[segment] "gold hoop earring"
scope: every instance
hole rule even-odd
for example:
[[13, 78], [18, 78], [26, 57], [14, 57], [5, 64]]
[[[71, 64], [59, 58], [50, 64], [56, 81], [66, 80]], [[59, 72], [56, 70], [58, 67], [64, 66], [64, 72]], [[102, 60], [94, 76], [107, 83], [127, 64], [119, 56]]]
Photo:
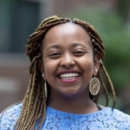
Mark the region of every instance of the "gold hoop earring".
[[98, 94], [100, 90], [100, 83], [98, 79], [99, 78], [94, 78], [96, 77], [92, 78], [89, 85], [89, 89], [90, 93], [94, 96]]
[[47, 98], [47, 88], [46, 79], [44, 82], [45, 94], [46, 100]]

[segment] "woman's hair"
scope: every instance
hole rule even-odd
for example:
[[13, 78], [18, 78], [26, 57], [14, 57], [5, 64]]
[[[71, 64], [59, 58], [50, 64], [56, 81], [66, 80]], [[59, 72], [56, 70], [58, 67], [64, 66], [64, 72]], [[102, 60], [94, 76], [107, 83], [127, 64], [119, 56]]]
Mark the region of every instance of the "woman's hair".
[[[21, 130], [34, 130], [35, 128], [36, 123], [38, 120], [38, 125], [37, 130], [41, 128], [43, 122], [44, 122], [46, 115], [46, 101], [44, 84], [44, 80], [41, 75], [41, 73], [38, 67], [38, 60], [42, 59], [41, 49], [42, 43], [42, 41], [47, 31], [52, 27], [61, 24], [66, 23], [71, 21], [71, 22], [79, 25], [83, 27], [87, 32], [91, 39], [91, 42], [93, 46], [93, 49], [94, 53], [99, 54], [102, 60], [103, 61], [105, 53], [105, 48], [101, 39], [98, 33], [94, 28], [93, 26], [86, 22], [75, 18], [75, 19], [72, 20], [68, 18], [64, 18], [56, 16], [54, 16], [44, 19], [32, 35], [31, 34], [28, 40], [28, 44], [26, 47], [26, 53], [27, 55], [30, 59], [30, 69], [29, 67], [30, 76], [29, 85], [23, 101], [23, 103], [20, 115], [14, 127], [14, 129]], [[103, 63], [104, 62], [102, 62], [97, 76], [100, 81], [102, 87], [104, 88], [106, 97], [106, 106], [108, 106], [109, 98], [108, 94], [108, 90], [103, 80], [103, 77], [101, 71], [103, 70], [107, 78], [111, 88], [113, 96], [113, 109], [114, 107], [116, 102], [116, 98], [114, 88], [110, 78], [107, 72]], [[90, 98], [96, 103], [97, 103], [99, 95], [93, 96], [90, 93]]]

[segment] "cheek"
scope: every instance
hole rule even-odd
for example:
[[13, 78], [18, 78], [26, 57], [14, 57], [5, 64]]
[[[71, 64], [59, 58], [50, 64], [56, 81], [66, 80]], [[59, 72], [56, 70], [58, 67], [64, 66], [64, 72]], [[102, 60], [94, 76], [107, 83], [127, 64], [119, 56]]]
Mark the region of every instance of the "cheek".
[[84, 71], [87, 73], [89, 72], [93, 73], [94, 64], [93, 59], [93, 57], [89, 55], [85, 56], [79, 59], [78, 61], [79, 65], [83, 70]]
[[[52, 61], [46, 60], [44, 65], [45, 75], [46, 79], [48, 79], [52, 77], [53, 76], [54, 77], [55, 72], [58, 66], [58, 63], [54, 60], [55, 61], [51, 60]], [[51, 78], [51, 80], [52, 80], [52, 79]]]
[[81, 68], [82, 68], [83, 73], [82, 78], [82, 82], [84, 87], [86, 88], [86, 85], [87, 87], [93, 75], [93, 67], [94, 65], [93, 58], [88, 57], [84, 57], [84, 58], [80, 60], [80, 65], [79, 63], [80, 67]]

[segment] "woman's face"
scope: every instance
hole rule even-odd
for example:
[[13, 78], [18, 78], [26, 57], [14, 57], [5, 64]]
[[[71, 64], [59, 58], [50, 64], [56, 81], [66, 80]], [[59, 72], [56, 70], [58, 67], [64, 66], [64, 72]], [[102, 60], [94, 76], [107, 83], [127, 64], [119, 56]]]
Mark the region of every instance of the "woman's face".
[[89, 35], [87, 33], [82, 27], [73, 23], [64, 23], [66, 24], [61, 24], [53, 27], [47, 32], [44, 38], [42, 45], [42, 54], [43, 60], [40, 64], [39, 66], [42, 73], [44, 73], [45, 77], [45, 78], [51, 87], [51, 91], [53, 91], [66, 95], [78, 94], [80, 92], [85, 90], [89, 83], [92, 77], [95, 73], [95, 69], [99, 69], [98, 58], [100, 57], [94, 56], [93, 57], [93, 52]]

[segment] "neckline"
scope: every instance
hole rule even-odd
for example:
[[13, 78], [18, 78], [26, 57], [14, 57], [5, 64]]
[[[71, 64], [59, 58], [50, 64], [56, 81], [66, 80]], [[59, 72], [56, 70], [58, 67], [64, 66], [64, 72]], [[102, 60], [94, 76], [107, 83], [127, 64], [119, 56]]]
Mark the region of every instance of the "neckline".
[[50, 114], [51, 111], [51, 114], [56, 113], [60, 113], [58, 114], [63, 115], [76, 116], [92, 116], [103, 113], [104, 111], [111, 110], [111, 108], [107, 106], [108, 107], [103, 108], [103, 109], [92, 113], [86, 114], [77, 114], [65, 112], [54, 109], [48, 106], [47, 107], [47, 112], [48, 110]]

